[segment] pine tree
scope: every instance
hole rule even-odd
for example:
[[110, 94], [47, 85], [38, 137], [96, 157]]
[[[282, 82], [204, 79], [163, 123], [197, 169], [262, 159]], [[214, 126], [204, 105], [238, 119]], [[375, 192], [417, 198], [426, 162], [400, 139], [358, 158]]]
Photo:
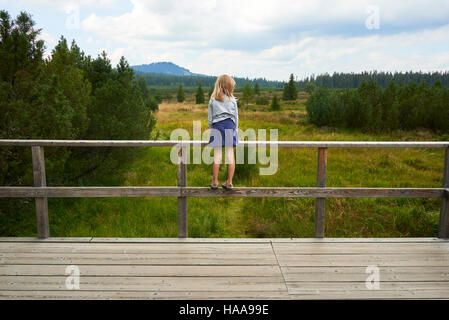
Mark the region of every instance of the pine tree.
[[284, 85], [283, 96], [283, 100], [296, 100], [297, 98], [298, 90], [295, 83], [293, 74], [291, 74], [290, 77], [289, 82]]
[[177, 101], [179, 102], [183, 102], [185, 99], [185, 95], [182, 84], [180, 84], [178, 89], [177, 96]]
[[205, 101], [204, 97], [204, 93], [202, 87], [201, 81], [199, 82], [199, 86], [198, 88], [195, 96], [196, 100], [196, 104], [203, 104]]
[[289, 82], [290, 82], [290, 96], [292, 100], [296, 100], [298, 95], [298, 90], [296, 84], [294, 80], [293, 74], [291, 74]]
[[248, 104], [251, 99], [252, 98], [254, 94], [253, 89], [248, 80], [247, 80], [243, 89], [243, 100], [245, 101], [246, 107], [247, 108], [248, 108]]
[[271, 109], [275, 111], [280, 110], [280, 104], [278, 99], [277, 94], [274, 94], [274, 95], [271, 102]]
[[260, 88], [258, 83], [257, 82], [255, 83], [254, 92], [257, 96], [258, 95], [260, 94]]
[[209, 89], [208, 94], [208, 95], [210, 99], [214, 90], [214, 85], [211, 85]]
[[289, 85], [287, 82], [285, 85], [284, 83], [282, 98], [284, 100], [289, 100]]
[[310, 94], [315, 90], [316, 86], [313, 82], [307, 82], [307, 84], [305, 86], [305, 91], [309, 94]]

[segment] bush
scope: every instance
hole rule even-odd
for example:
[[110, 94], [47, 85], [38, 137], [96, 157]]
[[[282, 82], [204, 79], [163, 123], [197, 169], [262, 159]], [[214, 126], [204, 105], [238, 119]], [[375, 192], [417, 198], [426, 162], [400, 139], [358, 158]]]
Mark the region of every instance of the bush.
[[326, 87], [319, 87], [312, 92], [306, 103], [307, 117], [310, 122], [320, 126], [329, 126], [365, 129], [373, 131], [402, 129], [407, 130], [419, 128], [426, 128], [436, 131], [449, 131], [449, 88], [444, 87], [438, 82], [429, 87], [425, 84], [418, 85], [412, 81], [406, 85], [392, 82], [384, 90], [373, 81], [361, 83], [357, 89], [331, 90]]
[[278, 98], [276, 94], [275, 93], [272, 99], [271, 105], [271, 109], [274, 111], [276, 111], [280, 110], [280, 104]]
[[333, 102], [332, 99], [333, 99], [331, 91], [326, 87], [320, 87], [314, 91], [306, 102], [307, 117], [310, 122], [315, 124], [319, 126], [330, 125], [331, 115], [331, 106]]
[[269, 99], [265, 97], [258, 97], [257, 99], [256, 97], [255, 103], [256, 101], [256, 105], [268, 105], [269, 103]]

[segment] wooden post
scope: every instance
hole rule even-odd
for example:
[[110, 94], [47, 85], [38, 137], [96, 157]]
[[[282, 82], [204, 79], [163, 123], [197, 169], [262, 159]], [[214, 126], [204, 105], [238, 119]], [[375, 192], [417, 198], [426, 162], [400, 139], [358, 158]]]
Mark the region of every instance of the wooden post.
[[[178, 196], [178, 238], [186, 238], [188, 235], [187, 212], [187, 197], [183, 196]], [[186, 187], [187, 185], [187, 152], [186, 147], [180, 147], [178, 153], [178, 164], [177, 177], [178, 187]]]
[[[324, 238], [325, 222], [325, 198], [316, 198], [315, 222], [315, 237], [320, 238]], [[327, 158], [327, 148], [318, 148], [318, 153], [317, 176], [317, 187], [326, 187], [326, 180]]]
[[[32, 146], [32, 159], [33, 167], [34, 187], [45, 187], [46, 185], [45, 163], [44, 156], [44, 151], [43, 147], [39, 146]], [[48, 207], [48, 202], [46, 197], [36, 197], [35, 200], [36, 214], [37, 220], [38, 238], [45, 238], [49, 237], [49, 230]]]
[[[449, 238], [449, 195], [447, 191], [445, 191], [443, 196], [440, 209], [439, 231], [438, 238]], [[449, 188], [449, 148], [446, 148], [445, 151], [444, 170], [443, 177], [443, 188]]]

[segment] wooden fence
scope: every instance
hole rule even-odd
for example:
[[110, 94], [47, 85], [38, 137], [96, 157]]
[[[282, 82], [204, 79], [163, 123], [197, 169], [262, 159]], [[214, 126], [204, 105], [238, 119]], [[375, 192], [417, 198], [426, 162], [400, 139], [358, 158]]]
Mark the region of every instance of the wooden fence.
[[[34, 187], [20, 187], [4, 186], [0, 187], [0, 197], [30, 197], [35, 198], [38, 238], [46, 238], [50, 236], [49, 227], [47, 197], [178, 197], [178, 236], [184, 238], [188, 236], [187, 211], [187, 197], [299, 197], [316, 198], [315, 219], [315, 237], [320, 238], [324, 237], [325, 221], [325, 198], [441, 198], [440, 216], [438, 238], [449, 238], [449, 142], [368, 142], [346, 141], [241, 141], [240, 145], [252, 147], [318, 148], [317, 177], [317, 187], [237, 187], [230, 191], [220, 189], [216, 191], [206, 187], [187, 187], [187, 169], [186, 148], [193, 146], [207, 146], [207, 141], [146, 141], [108, 140], [104, 141], [94, 140], [0, 140], [0, 146], [26, 146], [31, 147], [32, 155], [34, 182]], [[177, 186], [167, 187], [46, 187], [44, 152], [44, 148], [53, 146], [104, 147], [171, 147], [175, 146], [179, 149], [178, 156]], [[326, 188], [327, 148], [445, 148], [445, 156], [442, 188]]]

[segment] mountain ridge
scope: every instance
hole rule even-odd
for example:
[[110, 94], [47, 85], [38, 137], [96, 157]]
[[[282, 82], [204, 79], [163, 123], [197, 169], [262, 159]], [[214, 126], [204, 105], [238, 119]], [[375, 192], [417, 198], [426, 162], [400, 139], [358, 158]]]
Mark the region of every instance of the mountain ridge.
[[166, 61], [161, 62], [154, 62], [149, 64], [145, 64], [130, 66], [136, 71], [148, 73], [153, 73], [166, 74], [180, 76], [209, 76], [202, 74], [194, 73], [189, 70], [174, 63]]

